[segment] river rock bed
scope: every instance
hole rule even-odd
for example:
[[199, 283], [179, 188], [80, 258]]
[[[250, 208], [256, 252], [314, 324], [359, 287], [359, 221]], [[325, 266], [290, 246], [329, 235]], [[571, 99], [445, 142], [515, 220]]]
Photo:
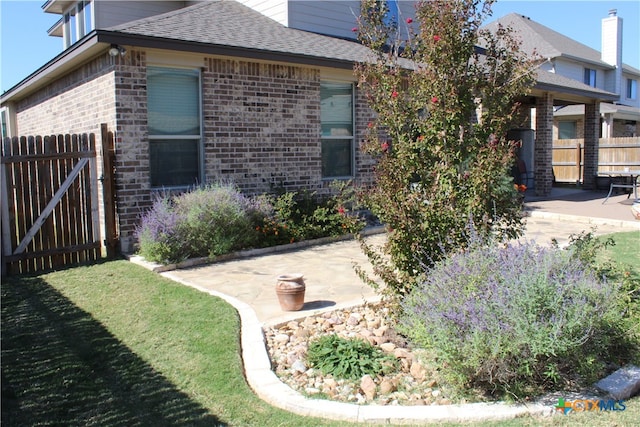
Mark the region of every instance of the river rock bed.
[[[338, 401], [361, 404], [398, 405], [418, 405], [451, 404], [438, 385], [436, 372], [425, 367], [420, 356], [420, 350], [412, 350], [403, 337], [399, 336], [391, 325], [388, 308], [378, 304], [323, 313], [264, 329], [269, 354], [276, 374], [283, 382], [304, 395], [320, 397]], [[373, 377], [366, 375], [358, 381], [353, 381], [334, 378], [308, 366], [306, 356], [309, 342], [318, 337], [327, 334], [334, 334], [346, 338], [358, 338], [366, 341], [392, 355], [398, 360], [398, 369], [386, 375]]]

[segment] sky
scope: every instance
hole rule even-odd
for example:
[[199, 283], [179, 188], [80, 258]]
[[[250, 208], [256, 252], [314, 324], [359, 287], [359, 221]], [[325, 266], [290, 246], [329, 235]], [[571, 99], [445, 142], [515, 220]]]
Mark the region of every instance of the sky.
[[[623, 62], [640, 70], [640, 0], [583, 1], [557, 0], [498, 0], [493, 7], [493, 15], [488, 22], [512, 12], [527, 16], [535, 21], [599, 51], [601, 47], [601, 20], [607, 16], [610, 9], [617, 9], [619, 17], [623, 18]], [[62, 38], [48, 36], [47, 31], [59, 20], [59, 15], [44, 13], [42, 9], [45, 0], [0, 0], [0, 93], [8, 90], [53, 58], [62, 51]]]

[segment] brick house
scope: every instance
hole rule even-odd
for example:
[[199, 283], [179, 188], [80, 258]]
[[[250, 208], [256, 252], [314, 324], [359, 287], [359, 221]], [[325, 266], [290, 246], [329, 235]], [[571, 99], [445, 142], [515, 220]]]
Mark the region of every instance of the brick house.
[[[352, 38], [359, 9], [359, 1], [295, 1], [291, 0], [155, 1], [49, 0], [42, 6], [45, 12], [61, 15], [60, 21], [49, 30], [49, 35], [61, 37], [64, 51], [0, 97], [3, 117], [9, 136], [99, 132], [101, 122], [116, 132], [116, 164], [117, 210], [121, 249], [126, 253], [134, 250], [134, 231], [141, 213], [150, 206], [153, 192], [168, 189], [185, 189], [194, 184], [223, 180], [235, 182], [247, 194], [304, 188], [325, 191], [333, 179], [352, 179], [357, 183], [371, 183], [373, 160], [357, 149], [371, 114], [361, 94], [356, 91], [353, 64], [368, 59], [369, 52]], [[612, 102], [617, 95], [551, 72], [541, 72], [532, 96], [526, 100], [536, 109], [527, 126], [536, 128], [535, 155], [536, 193], [549, 193], [553, 179], [550, 171], [554, 105], [559, 102], [585, 105], [585, 141], [597, 145], [599, 102]], [[413, 2], [391, 2], [400, 16], [413, 16]]]
[[540, 195], [547, 194], [551, 187], [551, 146], [555, 139], [584, 139], [584, 161], [583, 184], [588, 188], [594, 186], [598, 168], [598, 138], [629, 137], [638, 136], [640, 117], [640, 100], [637, 89], [640, 71], [622, 62], [622, 18], [618, 16], [616, 10], [610, 10], [608, 16], [601, 21], [602, 47], [600, 52], [536, 22], [525, 16], [513, 13], [488, 24], [487, 28], [495, 30], [499, 24], [510, 27], [521, 37], [523, 50], [530, 54], [534, 52], [548, 60], [538, 69], [538, 83], [534, 89], [530, 117], [531, 121], [526, 127], [535, 130], [535, 147], [527, 159], [536, 184], [536, 193]]
[[153, 190], [182, 189], [198, 183], [227, 179], [248, 193], [305, 188], [323, 191], [331, 180], [349, 178], [361, 183], [371, 179], [372, 160], [361, 154], [356, 146], [371, 114], [354, 85], [353, 64], [366, 58], [368, 50], [350, 38], [359, 9], [359, 2], [269, 2], [271, 9], [263, 10], [267, 2], [251, 2], [254, 9], [235, 1], [184, 2], [180, 1], [48, 1], [43, 7], [44, 11], [62, 15], [62, 19], [50, 31], [50, 35], [62, 37], [64, 52], [1, 96], [10, 135], [40, 135], [89, 132], [99, 133], [101, 122], [116, 132], [116, 174], [120, 241], [123, 252], [134, 249], [133, 233], [140, 214], [150, 206]]

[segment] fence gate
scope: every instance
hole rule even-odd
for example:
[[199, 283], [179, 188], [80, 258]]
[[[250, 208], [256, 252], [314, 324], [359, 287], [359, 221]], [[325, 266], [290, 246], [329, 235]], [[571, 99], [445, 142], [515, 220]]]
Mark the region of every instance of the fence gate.
[[95, 134], [5, 138], [2, 145], [1, 171], [2, 257], [3, 273], [20, 273], [33, 272], [98, 259], [101, 255], [101, 246], [98, 202]]

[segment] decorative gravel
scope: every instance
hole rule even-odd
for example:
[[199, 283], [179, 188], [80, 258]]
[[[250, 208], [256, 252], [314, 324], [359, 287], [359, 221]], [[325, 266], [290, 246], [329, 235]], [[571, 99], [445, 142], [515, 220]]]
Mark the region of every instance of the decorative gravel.
[[[273, 368], [280, 379], [294, 389], [305, 395], [345, 402], [361, 404], [400, 405], [420, 405], [451, 404], [438, 385], [435, 372], [425, 367], [421, 361], [420, 351], [411, 349], [403, 338], [396, 333], [389, 320], [389, 309], [381, 305], [367, 305], [349, 309], [332, 311], [264, 329]], [[397, 358], [399, 363], [396, 371], [383, 376], [372, 377], [367, 375], [356, 381], [334, 378], [308, 366], [306, 356], [309, 342], [318, 337], [327, 334], [334, 334], [346, 338], [357, 338], [365, 340]]]

